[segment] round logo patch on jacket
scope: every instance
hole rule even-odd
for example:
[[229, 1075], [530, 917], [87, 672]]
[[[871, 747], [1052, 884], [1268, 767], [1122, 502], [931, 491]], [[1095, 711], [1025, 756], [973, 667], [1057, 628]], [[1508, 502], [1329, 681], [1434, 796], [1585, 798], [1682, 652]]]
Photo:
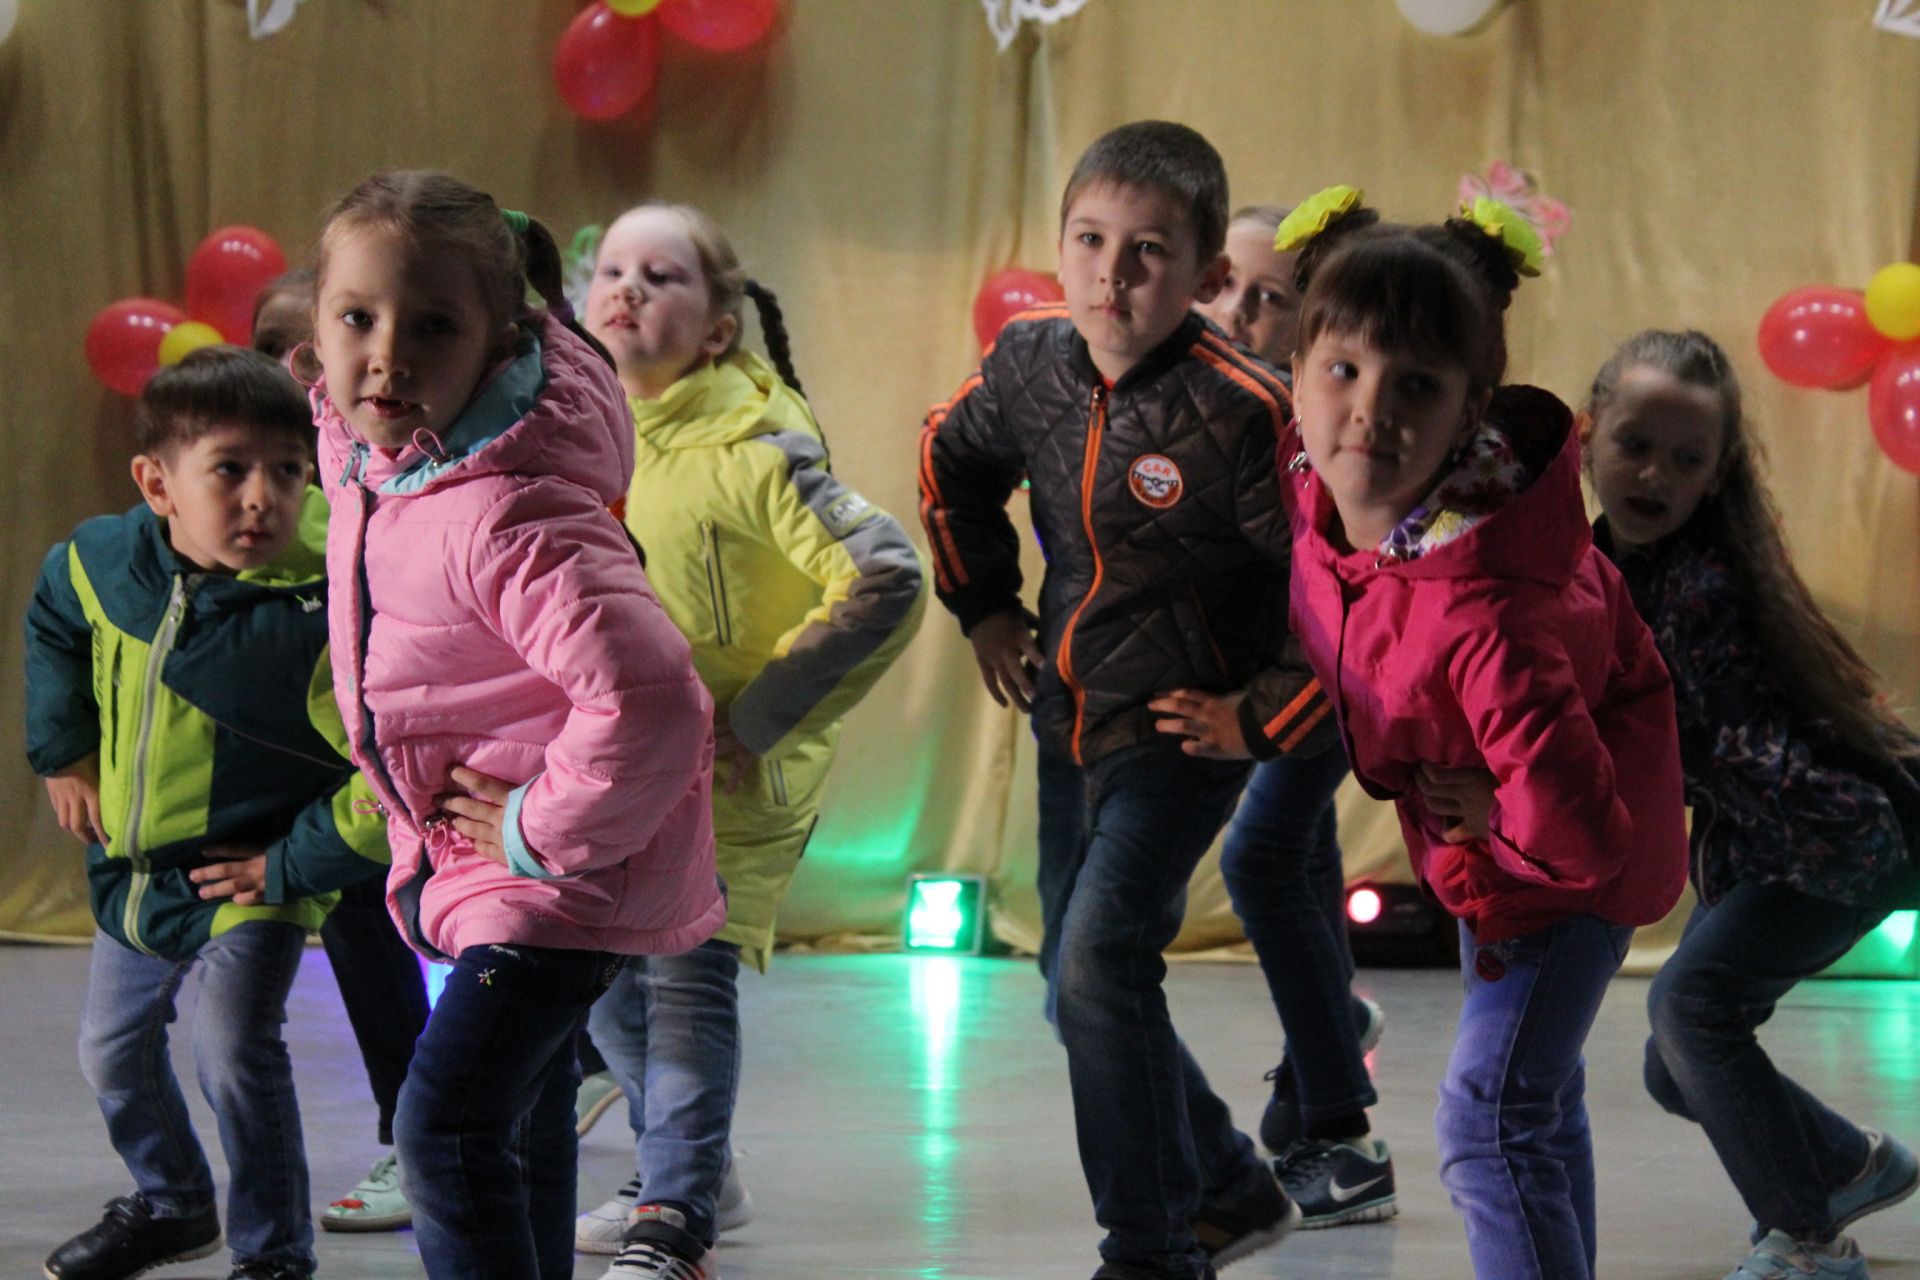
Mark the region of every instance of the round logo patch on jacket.
[[1165, 509], [1175, 504], [1182, 495], [1184, 486], [1181, 472], [1173, 461], [1163, 455], [1147, 454], [1139, 457], [1131, 465], [1128, 476], [1129, 486], [1135, 498], [1150, 508]]

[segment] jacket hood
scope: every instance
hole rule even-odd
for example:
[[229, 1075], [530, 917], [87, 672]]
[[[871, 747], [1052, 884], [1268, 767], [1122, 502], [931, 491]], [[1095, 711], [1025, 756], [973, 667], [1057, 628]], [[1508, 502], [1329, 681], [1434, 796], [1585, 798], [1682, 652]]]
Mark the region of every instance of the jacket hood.
[[656, 400], [632, 398], [629, 403], [638, 436], [659, 450], [729, 446], [757, 436], [790, 431], [821, 438], [807, 405], [766, 360], [757, 354], [739, 349], [721, 361], [712, 362], [678, 380]]
[[328, 395], [323, 381], [315, 385], [310, 397], [321, 438], [322, 467], [342, 473], [358, 459], [361, 480], [384, 495], [416, 495], [452, 482], [491, 474], [550, 475], [581, 485], [610, 506], [624, 493], [633, 463], [633, 437], [625, 397], [613, 370], [583, 341], [548, 314], [523, 323], [517, 352], [489, 374], [461, 414], [437, 439], [424, 432], [398, 450], [371, 446], [350, 427]]
[[1538, 473], [1537, 478], [1486, 519], [1454, 540], [1410, 561], [1381, 560], [1372, 547], [1339, 556], [1325, 537], [1335, 511], [1331, 496], [1317, 479], [1302, 487], [1302, 513], [1322, 555], [1413, 578], [1499, 578], [1528, 580], [1559, 588], [1571, 581], [1593, 539], [1580, 490], [1580, 448], [1570, 409], [1554, 395], [1539, 388], [1515, 385], [1497, 388], [1488, 410], [1488, 420], [1510, 440], [1523, 460]]

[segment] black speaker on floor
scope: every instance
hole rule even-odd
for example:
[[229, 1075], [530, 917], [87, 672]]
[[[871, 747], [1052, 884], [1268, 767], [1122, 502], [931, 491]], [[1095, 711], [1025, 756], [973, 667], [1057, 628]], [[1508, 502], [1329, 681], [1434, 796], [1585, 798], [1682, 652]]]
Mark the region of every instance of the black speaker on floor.
[[1356, 965], [1363, 967], [1457, 967], [1459, 942], [1456, 921], [1426, 896], [1417, 885], [1360, 881], [1348, 886], [1345, 900], [1349, 940]]

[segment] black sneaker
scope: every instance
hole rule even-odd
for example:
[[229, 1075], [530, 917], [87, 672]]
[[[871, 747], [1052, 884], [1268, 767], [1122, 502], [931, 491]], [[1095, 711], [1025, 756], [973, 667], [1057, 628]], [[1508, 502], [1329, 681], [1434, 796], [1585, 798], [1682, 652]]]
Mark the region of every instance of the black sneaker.
[[1386, 1142], [1367, 1136], [1340, 1142], [1300, 1142], [1274, 1162], [1275, 1174], [1301, 1208], [1303, 1229], [1318, 1229], [1347, 1224], [1383, 1221], [1397, 1214], [1393, 1168]]
[[223, 1239], [214, 1208], [189, 1218], [155, 1217], [147, 1198], [137, 1193], [108, 1201], [101, 1222], [63, 1243], [47, 1257], [43, 1273], [52, 1280], [129, 1280], [158, 1265], [207, 1257], [220, 1249]]
[[302, 1267], [259, 1261], [238, 1264], [228, 1275], [227, 1280], [312, 1280], [313, 1272]]
[[[1288, 1060], [1284, 1056], [1281, 1063], [1262, 1077], [1273, 1087], [1261, 1120], [1259, 1134], [1262, 1145], [1276, 1156], [1284, 1153], [1305, 1138], [1297, 1077]], [[1379, 1003], [1355, 995], [1351, 1001], [1354, 1025], [1362, 1054], [1371, 1052], [1379, 1043], [1384, 1032], [1385, 1014]]]
[[[1092, 1280], [1183, 1280], [1178, 1273], [1140, 1263], [1105, 1261], [1094, 1274]], [[1212, 1267], [1207, 1267], [1200, 1280], [1215, 1280], [1215, 1273]]]
[[1264, 1163], [1256, 1176], [1250, 1175], [1225, 1196], [1204, 1200], [1192, 1224], [1192, 1231], [1211, 1264], [1221, 1268], [1284, 1240], [1301, 1222], [1301, 1211]]

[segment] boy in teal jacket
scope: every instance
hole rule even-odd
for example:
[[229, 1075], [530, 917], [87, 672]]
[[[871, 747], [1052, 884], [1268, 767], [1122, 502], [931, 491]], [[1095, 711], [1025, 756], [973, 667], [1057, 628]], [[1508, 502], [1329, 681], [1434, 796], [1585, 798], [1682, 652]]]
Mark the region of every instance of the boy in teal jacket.
[[319, 926], [341, 887], [386, 869], [385, 822], [351, 764], [330, 683], [323, 564], [326, 506], [311, 484], [312, 428], [303, 396], [285, 372], [261, 354], [222, 346], [197, 352], [153, 377], [141, 398], [132, 471], [145, 505], [87, 522], [47, 556], [27, 614], [28, 759], [45, 781], [63, 828], [87, 842], [90, 900], [98, 926], [80, 1035], [81, 1064], [137, 1190], [110, 1202], [100, 1223], [56, 1248], [45, 1268], [57, 1280], [120, 1280], [165, 1262], [208, 1256], [222, 1244], [211, 1175], [169, 1061], [166, 1029], [188, 969], [203, 968], [193, 1038], [202, 1089], [217, 1118], [231, 1174], [227, 1214], [235, 1265], [229, 1280], [287, 1280], [314, 1272], [306, 1163], [291, 1068], [280, 1027], [306, 932]]

